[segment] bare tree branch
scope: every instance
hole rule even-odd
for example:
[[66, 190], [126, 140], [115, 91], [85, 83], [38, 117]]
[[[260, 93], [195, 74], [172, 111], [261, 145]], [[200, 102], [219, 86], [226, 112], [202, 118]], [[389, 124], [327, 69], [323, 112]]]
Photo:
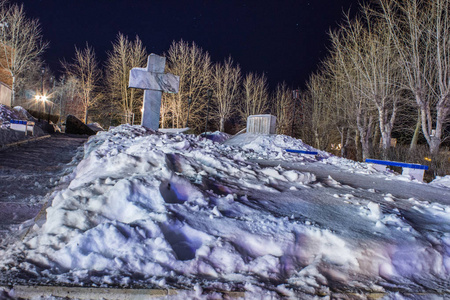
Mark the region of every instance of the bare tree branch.
[[11, 89], [12, 87], [11, 100], [11, 105], [15, 106], [16, 79], [22, 75], [28, 65], [34, 60], [41, 55], [48, 46], [48, 42], [43, 42], [41, 32], [39, 21], [35, 19], [28, 19], [25, 14], [23, 5], [14, 4], [9, 6], [6, 1], [0, 1], [0, 58], [0, 66], [9, 72], [12, 78]]
[[68, 77], [73, 76], [78, 80], [81, 91], [82, 99], [82, 104], [84, 111], [84, 122], [87, 123], [88, 119], [88, 111], [94, 104], [98, 98], [95, 92], [101, 73], [96, 60], [94, 49], [86, 43], [86, 47], [83, 51], [75, 47], [75, 55], [74, 62], [72, 63], [63, 62], [62, 64]]

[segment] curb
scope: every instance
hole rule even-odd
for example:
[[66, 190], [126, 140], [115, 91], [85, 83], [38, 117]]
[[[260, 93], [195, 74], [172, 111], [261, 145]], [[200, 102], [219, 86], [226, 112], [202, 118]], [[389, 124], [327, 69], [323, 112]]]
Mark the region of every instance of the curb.
[[[176, 296], [188, 290], [172, 289], [141, 289], [86, 287], [45, 286], [24, 286], [20, 285], [10, 286], [4, 286], [0, 285], [0, 298], [5, 291], [9, 297], [24, 299], [34, 299], [44, 297], [60, 297], [66, 299], [116, 300], [140, 300], [152, 298], [162, 298], [166, 299], [167, 296]], [[361, 294], [352, 292], [335, 293], [315, 295], [322, 297], [327, 295], [332, 297], [332, 299], [347, 299], [348, 296], [352, 299], [363, 299], [374, 300], [379, 300], [388, 295], [388, 292], [370, 292]], [[218, 291], [225, 299], [246, 299], [246, 293], [235, 291]], [[445, 296], [446, 294], [421, 292], [423, 293], [406, 293], [402, 294], [407, 297], [420, 296], [418, 297], [429, 296]]]
[[168, 290], [160, 289], [123, 289], [113, 288], [71, 287], [45, 286], [24, 286], [16, 285], [9, 292], [10, 295], [21, 299], [32, 299], [42, 297], [61, 297], [67, 299], [96, 299], [119, 300], [137, 299], [136, 300], [168, 296], [178, 294], [177, 290], [167, 289]]
[[[153, 298], [158, 298], [177, 295], [186, 290], [172, 289], [134, 289], [106, 288], [84, 287], [45, 286], [28, 286], [16, 285], [12, 287], [0, 286], [0, 297], [2, 289], [14, 298], [25, 299], [34, 299], [42, 297], [59, 297], [67, 299], [117, 300], [137, 300]], [[245, 292], [222, 291], [221, 293], [229, 299], [240, 299], [245, 298]]]
[[35, 138], [28, 139], [12, 143], [3, 145], [0, 145], [0, 149], [3, 149], [24, 144], [31, 142], [34, 142], [42, 139], [49, 138], [52, 136], [50, 135], [44, 135], [46, 136], [42, 136]]

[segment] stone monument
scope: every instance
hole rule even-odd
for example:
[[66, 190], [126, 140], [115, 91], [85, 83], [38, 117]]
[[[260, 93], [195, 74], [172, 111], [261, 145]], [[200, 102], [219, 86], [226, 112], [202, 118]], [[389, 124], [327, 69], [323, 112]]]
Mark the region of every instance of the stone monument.
[[263, 114], [265, 115], [250, 115], [247, 119], [247, 126], [246, 131], [247, 133], [264, 134], [275, 134], [276, 132], [276, 117], [272, 115], [268, 114]]
[[161, 102], [162, 92], [173, 93], [177, 93], [179, 88], [179, 76], [168, 73], [164, 73], [165, 65], [165, 57], [162, 57], [155, 54], [150, 54], [148, 58], [147, 68], [134, 68], [130, 70], [129, 87], [132, 88], [144, 89], [144, 96], [141, 126], [155, 130], [159, 129], [159, 123]]

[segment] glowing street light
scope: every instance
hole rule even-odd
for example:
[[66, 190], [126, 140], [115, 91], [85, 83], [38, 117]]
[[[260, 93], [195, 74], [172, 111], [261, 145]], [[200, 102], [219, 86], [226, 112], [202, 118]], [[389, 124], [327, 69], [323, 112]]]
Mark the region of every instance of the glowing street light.
[[47, 96], [43, 95], [39, 96], [36, 96], [40, 98], [37, 100], [39, 100], [44, 103], [48, 100]]
[[41, 70], [41, 95], [44, 95], [44, 81], [45, 67], [42, 67]]
[[[42, 66], [41, 71], [41, 94], [37, 96], [36, 95], [36, 100], [41, 101], [41, 111], [39, 115], [38, 121], [40, 122], [41, 116], [42, 113], [43, 115], [42, 108], [42, 107], [47, 99], [45, 95], [44, 97], [44, 81], [45, 67]], [[45, 107], [44, 108], [45, 110]]]

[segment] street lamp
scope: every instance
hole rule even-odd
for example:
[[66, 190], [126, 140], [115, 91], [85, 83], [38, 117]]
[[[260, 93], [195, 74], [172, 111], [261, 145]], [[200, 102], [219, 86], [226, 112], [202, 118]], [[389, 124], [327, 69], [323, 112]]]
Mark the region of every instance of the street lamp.
[[48, 103], [49, 109], [48, 107], [48, 112], [47, 121], [49, 125], [50, 123], [50, 116], [52, 112], [51, 111], [53, 107], [53, 102], [49, 101], [51, 103]]
[[[59, 89], [59, 125], [62, 126], [62, 95], [62, 89], [63, 88]], [[64, 74], [61, 79], [61, 86], [64, 86], [65, 76]]]
[[37, 103], [39, 112], [38, 117], [38, 122], [40, 122], [41, 112], [42, 108], [39, 102], [40, 100], [40, 95], [36, 95], [35, 98], [35, 99]]
[[206, 137], [208, 121], [209, 115], [210, 101], [212, 96], [213, 90], [209, 89], [207, 92], [208, 101], [207, 104], [207, 113], [205, 127], [205, 131], [204, 133], [205, 137]]
[[[48, 116], [47, 120], [50, 125], [50, 117], [53, 103], [50, 103], [49, 105], [48, 112]], [[54, 83], [53, 84], [53, 87], [50, 92], [54, 92], [53, 91], [55, 87], [55, 83], [54, 78], [52, 75], [50, 78], [50, 84]]]
[[39, 103], [40, 101], [39, 107], [40, 105], [40, 109], [38, 118], [38, 122], [42, 121], [41, 120], [41, 115], [45, 114], [44, 113], [43, 108], [44, 105], [45, 107], [45, 102], [47, 101], [47, 97], [44, 95], [36, 95], [35, 98], [38, 102]]
[[[44, 102], [47, 99], [44, 99], [44, 81], [45, 67], [42, 66], [41, 71], [41, 94], [38, 96], [36, 96], [36, 100], [41, 101], [40, 107], [41, 107], [38, 119], [38, 122], [42, 121], [41, 120], [41, 115], [43, 115], [43, 111], [42, 113]], [[45, 111], [45, 106], [44, 109]]]

